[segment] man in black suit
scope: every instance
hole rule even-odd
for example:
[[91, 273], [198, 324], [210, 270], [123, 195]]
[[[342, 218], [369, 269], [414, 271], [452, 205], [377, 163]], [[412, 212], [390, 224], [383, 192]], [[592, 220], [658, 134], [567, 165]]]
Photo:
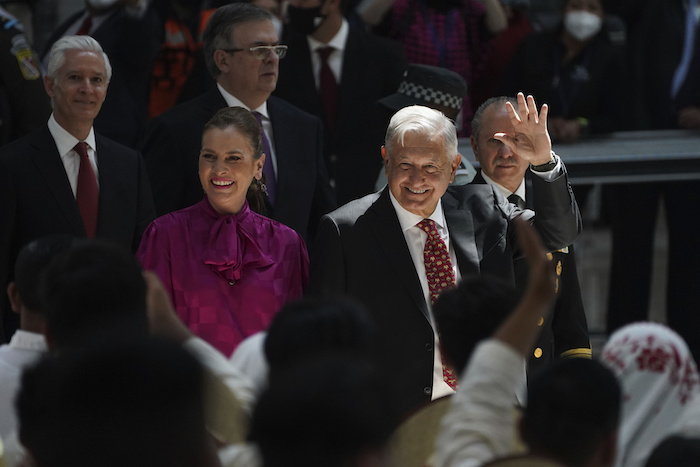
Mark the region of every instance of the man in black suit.
[[[537, 343], [529, 359], [529, 370], [531, 371], [557, 358], [576, 357], [592, 358], [587, 324], [578, 280], [573, 245], [547, 254], [554, 267], [556, 278], [556, 300], [553, 310], [540, 320], [538, 324], [542, 328]], [[472, 183], [479, 184], [486, 184], [496, 187], [503, 196], [521, 208], [535, 209], [532, 197], [527, 195], [532, 193], [532, 175], [528, 169], [528, 164], [507, 146], [492, 138], [493, 133], [504, 131], [512, 131], [512, 125], [506, 110], [506, 101], [517, 107], [517, 100], [506, 97], [494, 97], [484, 102], [476, 112], [472, 124], [471, 143], [476, 159], [480, 164], [480, 168]], [[525, 259], [519, 258], [515, 262], [516, 285], [521, 294], [528, 283], [528, 269]]]
[[279, 60], [286, 51], [280, 44], [270, 13], [251, 4], [235, 3], [218, 8], [213, 14], [204, 32], [204, 51], [208, 69], [217, 82], [216, 87], [196, 98], [172, 108], [149, 122], [143, 148], [158, 213], [163, 214], [189, 206], [201, 200], [203, 194], [198, 176], [198, 157], [201, 147], [201, 137], [203, 126], [217, 110], [227, 106], [241, 106], [258, 114], [272, 154], [266, 154], [265, 174], [268, 193], [274, 188], [274, 198], [269, 197], [266, 215], [293, 228], [308, 241], [312, 238], [320, 217], [334, 208], [335, 203], [322, 158], [322, 125], [319, 119], [302, 111], [280, 99], [270, 96], [277, 83]]
[[[377, 333], [376, 354], [390, 384], [396, 384], [396, 397], [404, 414], [427, 401], [453, 392], [444, 382], [439, 342], [432, 323], [431, 306], [435, 290], [434, 280], [426, 271], [426, 263], [433, 262], [425, 245], [441, 243], [449, 254], [449, 262], [438, 266], [457, 279], [472, 274], [495, 275], [506, 281], [514, 282], [513, 257], [518, 254], [512, 221], [517, 214], [533, 221], [548, 249], [555, 250], [571, 243], [580, 231], [580, 215], [562, 163], [551, 151], [551, 143], [546, 130], [546, 105], [538, 116], [533, 97], [521, 96], [517, 113], [510, 105], [509, 112], [514, 128], [513, 132], [494, 134], [493, 138], [506, 144], [532, 164], [532, 170], [540, 173], [533, 178], [535, 204], [538, 215], [515, 208], [492, 187], [485, 185], [466, 185], [447, 189], [461, 160], [454, 124], [440, 112], [420, 106], [405, 107], [392, 117], [382, 152], [389, 186], [380, 192], [351, 202], [322, 218], [315, 247], [312, 251], [309, 292], [313, 294], [348, 294], [366, 305], [376, 321]], [[427, 217], [437, 229], [430, 240], [421, 227]]]
[[[161, 43], [162, 27], [156, 14], [149, 6], [149, 0], [124, 0], [98, 1], [86, 0], [84, 9], [67, 18], [53, 33], [48, 43], [52, 44], [61, 37], [66, 35], [83, 34], [92, 36], [99, 42], [110, 59], [114, 72], [114, 78], [110, 83], [110, 94], [103, 105], [103, 109], [95, 120], [95, 127], [100, 134], [130, 147], [136, 147], [148, 115], [147, 110], [149, 89], [152, 65]], [[46, 66], [48, 51], [43, 51], [43, 61]]]
[[57, 41], [51, 50], [47, 75], [44, 80], [46, 90], [52, 101], [54, 110], [45, 127], [0, 148], [0, 218], [3, 224], [0, 230], [0, 288], [2, 292], [2, 314], [7, 340], [18, 324], [9, 310], [5, 289], [11, 277], [18, 252], [25, 243], [50, 233], [61, 233], [109, 239], [135, 251], [145, 228], [153, 220], [155, 213], [146, 171], [140, 155], [135, 151], [95, 133], [93, 123], [105, 98], [111, 73], [111, 66], [99, 43], [89, 36], [66, 36]]
[[288, 55], [280, 65], [280, 76], [275, 95], [322, 119], [325, 133], [324, 157], [339, 205], [373, 192], [377, 173], [382, 165], [378, 149], [382, 144], [388, 117], [376, 110], [376, 100], [396, 92], [407, 64], [400, 43], [372, 35], [350, 26], [342, 13], [343, 0], [291, 0], [287, 8], [288, 21], [284, 29], [283, 40], [289, 47]]

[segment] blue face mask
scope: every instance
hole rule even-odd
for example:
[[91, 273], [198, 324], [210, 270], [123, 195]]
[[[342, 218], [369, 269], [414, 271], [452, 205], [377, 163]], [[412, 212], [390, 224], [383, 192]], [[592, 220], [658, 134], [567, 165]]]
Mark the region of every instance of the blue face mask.
[[321, 5], [310, 8], [302, 8], [289, 5], [287, 7], [287, 16], [288, 22], [287, 26], [304, 35], [311, 35], [317, 30], [325, 18], [325, 16], [321, 14]]

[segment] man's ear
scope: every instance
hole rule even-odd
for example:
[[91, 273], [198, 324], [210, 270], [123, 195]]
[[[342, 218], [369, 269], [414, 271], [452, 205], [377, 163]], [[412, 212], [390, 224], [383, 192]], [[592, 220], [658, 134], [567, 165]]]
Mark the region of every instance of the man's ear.
[[478, 161], [476, 162], [480, 162], [478, 152], [477, 145], [477, 141], [474, 135], [470, 135], [470, 140], [472, 148], [475, 158]]
[[231, 55], [220, 49], [214, 51], [213, 59], [215, 64], [221, 73], [228, 73], [230, 65]]
[[52, 100], [55, 96], [54, 89], [55, 84], [53, 79], [48, 76], [44, 76], [44, 86], [46, 91], [49, 96]]
[[8, 284], [7, 288], [7, 292], [12, 310], [16, 313], [20, 313], [23, 307], [23, 303], [20, 296], [19, 292], [14, 281], [13, 281]]

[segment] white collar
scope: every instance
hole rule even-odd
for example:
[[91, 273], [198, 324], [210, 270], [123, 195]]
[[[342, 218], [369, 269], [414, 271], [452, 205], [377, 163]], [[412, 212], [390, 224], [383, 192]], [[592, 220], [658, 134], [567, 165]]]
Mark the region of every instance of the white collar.
[[[425, 218], [410, 212], [401, 206], [394, 196], [389, 187], [386, 188], [389, 192], [390, 199], [398, 218], [402, 231], [404, 232], [409, 229], [416, 226], [416, 225]], [[439, 199], [435, 209], [431, 215], [427, 218], [434, 221], [439, 227], [441, 229], [447, 230], [444, 214], [441, 205], [441, 199]]]
[[270, 119], [268, 112], [267, 105], [267, 100], [262, 105], [255, 109], [251, 109], [241, 101], [237, 98], [225, 90], [221, 84], [217, 82], [217, 87], [219, 91], [222, 95], [228, 107], [241, 107], [246, 109], [252, 112], [257, 112], [266, 118]]
[[46, 352], [48, 349], [45, 338], [43, 334], [26, 331], [20, 329], [20, 330], [15, 331], [10, 341], [9, 346], [15, 349], [24, 350], [30, 350], [42, 352]]
[[481, 173], [483, 177], [487, 184], [494, 186], [500, 191], [503, 196], [507, 198], [512, 194], [517, 194], [525, 203], [526, 199], [525, 194], [526, 194], [525, 185], [525, 180], [524, 177], [517, 189], [513, 193], [502, 185], [496, 182], [488, 176], [482, 170]]
[[311, 51], [314, 52], [318, 49], [323, 47], [330, 46], [337, 50], [342, 51], [345, 49], [349, 33], [349, 26], [347, 20], [343, 18], [341, 26], [339, 30], [333, 38], [326, 44], [322, 43], [314, 38], [310, 35], [307, 36], [307, 40]]
[[[50, 132], [56, 144], [60, 156], [62, 157], [69, 153], [75, 146], [80, 141], [62, 127], [55, 119], [54, 113], [52, 113], [47, 123]], [[91, 127], [90, 131], [85, 141], [92, 150], [96, 152], [96, 147], [94, 127]]]

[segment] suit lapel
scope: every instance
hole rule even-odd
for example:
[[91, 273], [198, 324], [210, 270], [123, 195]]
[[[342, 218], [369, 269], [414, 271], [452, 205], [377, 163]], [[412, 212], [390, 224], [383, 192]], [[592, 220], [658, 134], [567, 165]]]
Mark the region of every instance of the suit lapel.
[[422, 291], [422, 287], [402, 231], [395, 211], [390, 201], [388, 188], [385, 188], [376, 202], [367, 210], [369, 224], [384, 256], [396, 275], [403, 284], [408, 294], [414, 301], [428, 321], [430, 321], [427, 305]]
[[51, 194], [60, 207], [63, 217], [69, 221], [74, 228], [76, 232], [84, 232], [84, 228], [75, 198], [73, 195], [69, 180], [52, 136], [49, 131], [47, 126], [44, 126], [42, 131], [37, 135], [37, 139], [31, 144], [34, 151], [31, 157], [39, 172], [45, 180]]
[[99, 171], [99, 196], [98, 219], [98, 234], [104, 235], [107, 232], [115, 231], [110, 224], [114, 222], [119, 222], [122, 217], [113, 215], [119, 213], [123, 210], [123, 205], [119, 204], [121, 192], [123, 188], [116, 183], [116, 180], [124, 179], [120, 175], [124, 168], [123, 164], [118, 163], [118, 156], [112, 152], [110, 147], [103, 137], [96, 135], [96, 143], [97, 147], [96, 152]]
[[462, 277], [474, 274], [479, 274], [480, 270], [479, 266], [480, 262], [479, 255], [476, 243], [475, 230], [471, 212], [465, 209], [460, 209], [456, 199], [448, 192], [442, 198], [442, 204], [449, 231], [450, 239], [454, 248], [459, 270]]

